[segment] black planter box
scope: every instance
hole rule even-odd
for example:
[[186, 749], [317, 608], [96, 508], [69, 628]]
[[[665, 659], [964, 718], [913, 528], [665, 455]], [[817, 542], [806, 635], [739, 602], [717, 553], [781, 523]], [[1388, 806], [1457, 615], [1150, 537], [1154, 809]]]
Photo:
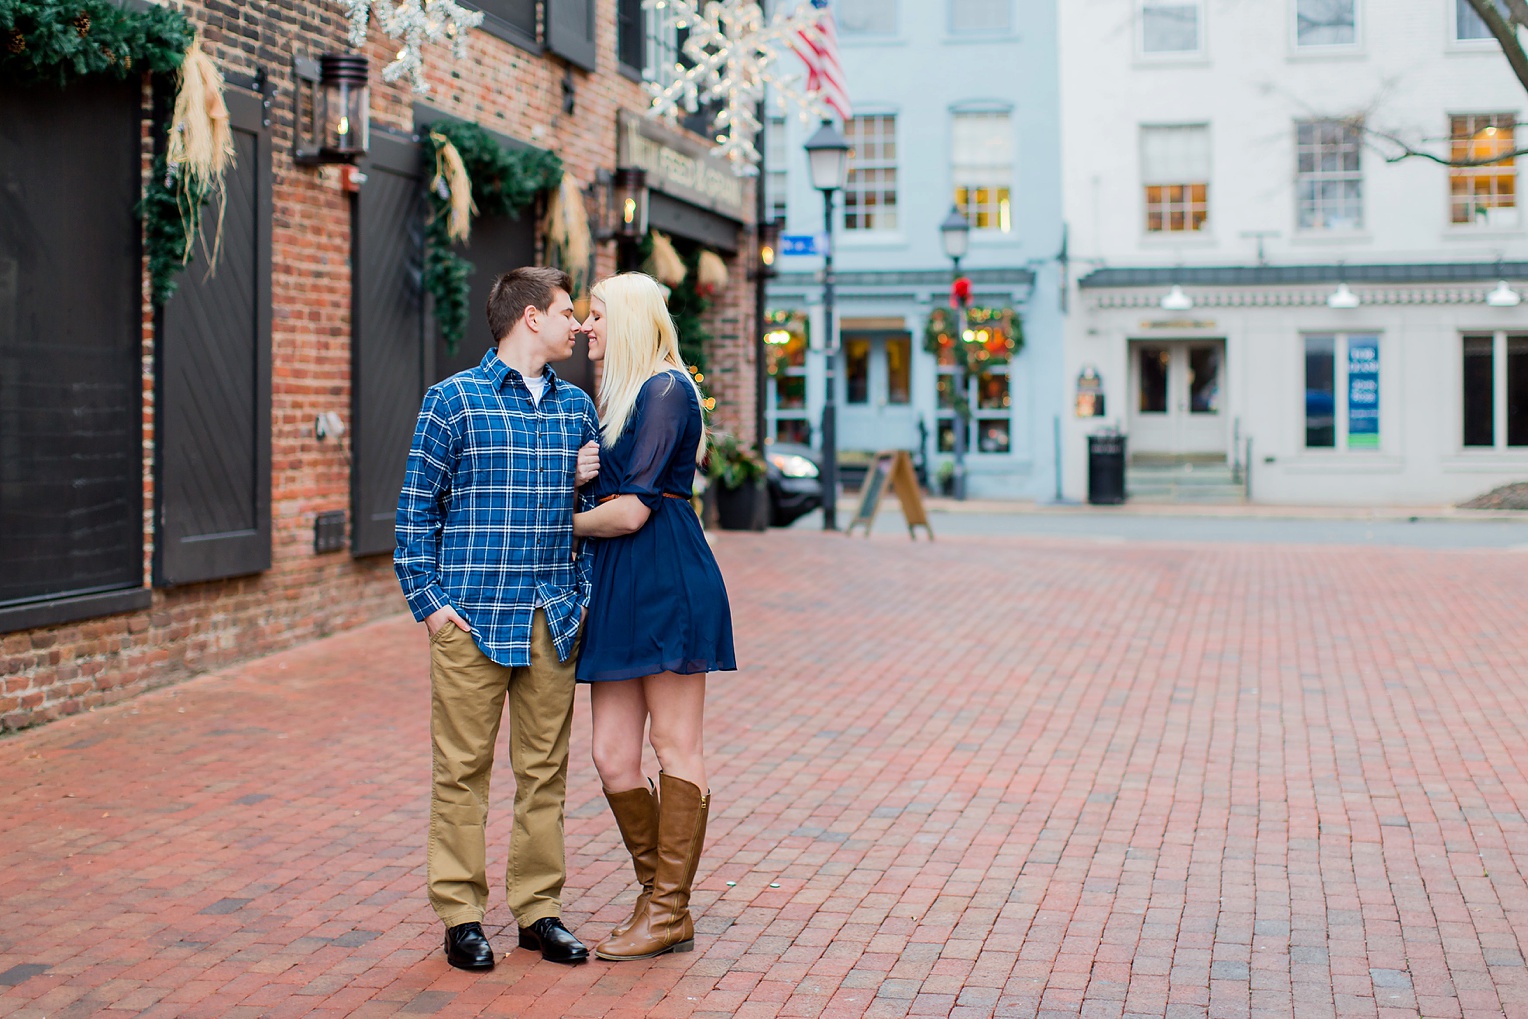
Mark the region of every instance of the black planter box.
[[762, 531], [767, 528], [769, 517], [769, 503], [768, 492], [765, 483], [761, 480], [756, 483], [738, 488], [726, 488], [719, 484], [715, 485], [718, 524], [722, 530], [743, 530]]

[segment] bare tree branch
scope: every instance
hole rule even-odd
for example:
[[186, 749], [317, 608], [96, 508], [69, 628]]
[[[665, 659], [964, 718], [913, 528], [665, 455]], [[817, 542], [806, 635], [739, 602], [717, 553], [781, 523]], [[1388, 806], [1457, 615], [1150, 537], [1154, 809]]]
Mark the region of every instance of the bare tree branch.
[[1395, 153], [1379, 152], [1387, 163], [1397, 163], [1410, 158], [1423, 158], [1451, 168], [1464, 168], [1481, 167], [1507, 163], [1516, 158], [1528, 155], [1528, 149], [1521, 149], [1476, 159], [1458, 159], [1445, 157], [1417, 148], [1395, 135], [1369, 127], [1360, 119], [1350, 119], [1349, 123], [1372, 139], [1377, 139], [1396, 148]]
[[[1501, 48], [1515, 75], [1524, 88], [1528, 90], [1528, 57], [1518, 39], [1512, 23], [1501, 13], [1494, 0], [1466, 0], [1487, 26]], [[1528, 0], [1506, 0], [1513, 21], [1528, 25]]]

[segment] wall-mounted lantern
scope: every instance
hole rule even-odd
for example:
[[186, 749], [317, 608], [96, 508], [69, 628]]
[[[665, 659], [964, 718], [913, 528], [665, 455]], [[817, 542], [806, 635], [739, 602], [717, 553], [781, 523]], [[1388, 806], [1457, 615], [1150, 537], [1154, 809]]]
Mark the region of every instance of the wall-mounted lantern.
[[296, 143], [293, 160], [301, 165], [352, 163], [366, 154], [369, 143], [369, 63], [366, 57], [354, 54], [325, 54], [317, 61], [301, 57], [294, 59]]
[[612, 183], [614, 220], [612, 232], [618, 239], [640, 241], [648, 231], [649, 190], [646, 181], [646, 170], [635, 167], [623, 167], [616, 170]]
[[768, 278], [775, 275], [774, 267], [778, 252], [782, 224], [776, 220], [761, 221], [757, 226], [759, 267], [758, 273], [761, 278]]

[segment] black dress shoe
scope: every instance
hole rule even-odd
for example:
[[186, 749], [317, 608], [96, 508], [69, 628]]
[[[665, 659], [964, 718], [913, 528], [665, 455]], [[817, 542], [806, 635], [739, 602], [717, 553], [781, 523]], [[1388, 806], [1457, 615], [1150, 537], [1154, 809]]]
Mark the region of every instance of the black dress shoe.
[[519, 947], [541, 951], [544, 960], [561, 963], [580, 963], [588, 960], [589, 951], [563, 924], [556, 916], [535, 921], [530, 927], [519, 929]]
[[470, 922], [447, 928], [445, 936], [445, 951], [449, 965], [464, 970], [491, 970], [495, 963], [492, 950], [479, 922]]

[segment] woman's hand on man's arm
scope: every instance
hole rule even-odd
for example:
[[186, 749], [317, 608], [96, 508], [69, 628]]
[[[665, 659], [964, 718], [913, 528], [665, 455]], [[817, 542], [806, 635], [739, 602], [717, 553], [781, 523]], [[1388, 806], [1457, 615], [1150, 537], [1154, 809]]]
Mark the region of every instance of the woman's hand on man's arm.
[[598, 476], [600, 466], [599, 455], [600, 446], [598, 442], [591, 440], [578, 450], [575, 472], [575, 487], [580, 488], [592, 481]]

